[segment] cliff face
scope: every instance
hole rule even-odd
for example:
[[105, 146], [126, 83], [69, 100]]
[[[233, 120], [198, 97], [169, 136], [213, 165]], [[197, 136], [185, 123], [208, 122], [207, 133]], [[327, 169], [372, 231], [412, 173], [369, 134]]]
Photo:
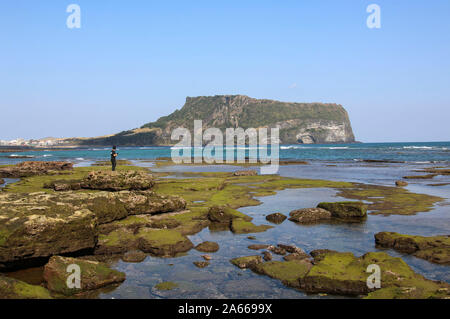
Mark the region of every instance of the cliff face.
[[202, 120], [204, 130], [211, 127], [215, 127], [221, 129], [241, 127], [245, 129], [249, 128], [276, 127], [280, 128], [280, 143], [285, 144], [302, 143], [306, 144], [319, 143], [350, 143], [355, 141], [347, 111], [340, 105], [316, 103], [291, 103], [262, 99], [256, 99], [241, 95], [223, 95], [210, 97], [187, 97], [185, 105], [168, 116], [162, 117], [155, 122], [145, 124], [141, 128], [102, 138], [84, 140], [82, 144], [103, 145], [117, 144], [122, 145], [169, 145], [177, 143], [170, 139], [172, 131], [178, 127], [184, 127], [193, 130], [194, 120]]

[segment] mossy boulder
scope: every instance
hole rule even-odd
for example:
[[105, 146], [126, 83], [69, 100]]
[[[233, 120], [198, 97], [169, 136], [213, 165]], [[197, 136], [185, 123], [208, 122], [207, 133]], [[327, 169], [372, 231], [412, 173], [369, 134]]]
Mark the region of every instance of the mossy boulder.
[[287, 286], [299, 288], [300, 286], [300, 281], [308, 272], [311, 269], [312, 265], [309, 261], [295, 260], [291, 260], [289, 261], [271, 261], [257, 264], [252, 270], [260, 274], [266, 275], [272, 278], [280, 280]]
[[258, 255], [256, 255], [252, 256], [240, 257], [232, 259], [229, 261], [234, 265], [242, 269], [249, 268], [254, 268], [257, 264], [262, 263], [262, 257]]
[[81, 187], [87, 189], [115, 191], [126, 190], [147, 190], [153, 187], [154, 183], [154, 180], [152, 175], [146, 172], [140, 171], [91, 171], [81, 182]]
[[[416, 273], [400, 258], [392, 257], [385, 253], [381, 252], [371, 252], [357, 258], [351, 253], [343, 253], [330, 251], [326, 252], [322, 251], [314, 261], [314, 265], [305, 277], [301, 279], [301, 288], [307, 292], [352, 295], [364, 295], [369, 294], [368, 297], [376, 297], [384, 294], [385, 289], [399, 291], [408, 291], [411, 287], [415, 292], [415, 297], [420, 298], [427, 298], [432, 297], [439, 298], [447, 296], [448, 284], [440, 282], [431, 281]], [[369, 288], [367, 284], [368, 275], [372, 274], [367, 272], [368, 265], [379, 265], [381, 272], [381, 289]], [[408, 298], [408, 294], [398, 294], [397, 297], [402, 298]]]
[[276, 224], [280, 224], [288, 217], [283, 214], [279, 213], [274, 213], [266, 216], [266, 220], [272, 223]]
[[215, 242], [206, 241], [199, 244], [195, 247], [195, 249], [201, 252], [206, 252], [210, 253], [217, 252], [219, 249], [219, 245]]
[[245, 220], [240, 218], [237, 218], [232, 220], [231, 225], [231, 231], [236, 234], [243, 234], [252, 233], [263, 232], [267, 230], [268, 229], [273, 228], [273, 226], [265, 225], [256, 225], [251, 222]]
[[434, 236], [426, 237], [422, 236], [406, 235], [393, 232], [381, 232], [374, 235], [377, 246], [388, 248], [392, 248], [398, 251], [414, 255], [415, 256], [429, 261], [434, 263], [450, 265], [450, 236]]
[[76, 252], [96, 248], [99, 232], [99, 225], [110, 223], [134, 214], [153, 214], [176, 211], [185, 207], [186, 202], [179, 197], [161, 196], [149, 191], [124, 191], [115, 193], [107, 192], [70, 192], [49, 194], [42, 192], [26, 194], [16, 193], [0, 193], [0, 268], [10, 268], [31, 259], [46, 258], [55, 255]]
[[46, 288], [39, 286], [35, 285], [31, 285], [22, 281], [2, 275], [0, 275], [0, 299], [51, 299], [52, 297], [50, 293]]
[[253, 219], [252, 218], [243, 214], [238, 211], [228, 207], [224, 206], [213, 206], [209, 208], [208, 213], [208, 218], [211, 222], [224, 224], [228, 224], [234, 219], [239, 218], [247, 221], [251, 221]]
[[330, 212], [333, 217], [343, 219], [359, 219], [367, 217], [367, 205], [361, 202], [355, 202], [349, 201], [347, 202], [325, 202], [319, 203], [317, 207], [324, 209]]
[[396, 186], [401, 187], [408, 186], [408, 183], [404, 181], [399, 181], [401, 180], [395, 182], [395, 184]]
[[[57, 256], [53, 256], [45, 266], [43, 275], [48, 289], [52, 291], [66, 295], [74, 295], [89, 290], [93, 290], [113, 284], [123, 282], [125, 279], [125, 274], [116, 270], [111, 269], [105, 264], [100, 262], [75, 258]], [[68, 281], [70, 282], [71, 269], [68, 267], [72, 265], [77, 265], [80, 269], [80, 288], [69, 288]]]
[[158, 290], [170, 290], [174, 289], [178, 287], [178, 284], [177, 284], [173, 282], [162, 282], [155, 285], [155, 288]]
[[158, 256], [175, 256], [176, 254], [188, 251], [193, 248], [193, 244], [187, 237], [174, 230], [168, 229], [162, 229], [158, 230], [146, 228], [142, 228], [137, 235], [138, 237], [138, 248], [144, 252], [152, 254]]
[[133, 250], [125, 253], [122, 257], [122, 259], [124, 262], [137, 263], [144, 261], [147, 256], [148, 255], [143, 252], [138, 250]]
[[254, 176], [258, 175], [257, 171], [255, 170], [238, 170], [240, 171], [235, 171], [233, 174], [233, 176]]
[[46, 161], [26, 161], [14, 165], [2, 167], [0, 169], [0, 177], [7, 178], [19, 178], [39, 175], [64, 173], [64, 171], [69, 171], [73, 169], [73, 164], [68, 162], [54, 161], [44, 162]]
[[300, 224], [307, 224], [321, 222], [325, 220], [328, 220], [332, 218], [332, 214], [329, 211], [322, 208], [304, 208], [306, 209], [301, 209], [295, 210], [290, 212], [290, 216], [289, 220]]

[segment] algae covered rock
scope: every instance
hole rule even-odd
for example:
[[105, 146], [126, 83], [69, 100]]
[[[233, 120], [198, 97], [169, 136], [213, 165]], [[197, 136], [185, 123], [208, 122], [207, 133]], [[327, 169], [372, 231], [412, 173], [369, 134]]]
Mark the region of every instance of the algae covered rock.
[[201, 252], [207, 252], [211, 253], [216, 252], [219, 250], [219, 245], [215, 242], [206, 241], [199, 244], [195, 247], [195, 249]]
[[306, 209], [301, 209], [295, 210], [290, 212], [290, 216], [289, 220], [300, 224], [307, 224], [320, 222], [322, 221], [331, 219], [332, 215], [329, 211], [322, 208], [304, 208]]
[[287, 286], [299, 288], [300, 286], [300, 281], [308, 272], [312, 267], [311, 263], [305, 261], [299, 260], [293, 260], [289, 261], [271, 261], [257, 264], [252, 270], [260, 274], [266, 275], [272, 278], [278, 279], [282, 281]]
[[280, 224], [288, 217], [280, 213], [274, 213], [266, 216], [266, 220], [276, 224]]
[[162, 282], [155, 285], [155, 289], [160, 290], [170, 290], [174, 289], [178, 287], [178, 284], [177, 284], [173, 282]]
[[364, 203], [360, 202], [354, 202], [348, 201], [350, 202], [328, 202], [330, 203], [325, 202], [319, 203], [317, 207], [324, 209], [330, 212], [333, 217], [344, 219], [352, 219], [357, 218], [355, 219], [363, 218], [367, 216], [367, 207]]
[[136, 214], [153, 214], [174, 211], [185, 207], [186, 202], [179, 197], [161, 196], [149, 191], [124, 191], [115, 193], [105, 192], [71, 192], [48, 194], [43, 192], [26, 194], [12, 193], [0, 193], [0, 268], [8, 268], [26, 260], [55, 255], [76, 252], [88, 249], [93, 249], [96, 245], [99, 233], [98, 225], [109, 223]]
[[434, 236], [426, 237], [422, 236], [406, 235], [393, 232], [381, 232], [374, 235], [375, 239], [376, 245], [388, 248], [392, 248], [398, 251], [414, 255], [415, 256], [429, 261], [434, 263], [443, 264], [450, 264], [450, 238], [448, 235], [444, 236]]
[[147, 190], [153, 187], [154, 183], [153, 176], [145, 172], [139, 171], [92, 171], [81, 182], [81, 187], [87, 189], [116, 191], [125, 190]]
[[138, 263], [144, 261], [147, 256], [148, 255], [143, 252], [138, 250], [127, 251], [122, 257], [122, 259], [125, 263], [126, 262]]
[[194, 265], [199, 268], [203, 268], [207, 267], [210, 263], [207, 261], [197, 261], [193, 262]]
[[17, 164], [0, 168], [0, 177], [7, 178], [19, 178], [32, 176], [39, 175], [52, 174], [56, 174], [73, 169], [73, 164], [68, 162], [54, 161], [44, 162], [46, 161], [26, 161]]
[[395, 184], [396, 186], [401, 187], [408, 186], [408, 183], [404, 181], [399, 181], [401, 180], [395, 182]]
[[273, 226], [265, 225], [254, 225], [253, 223], [240, 218], [237, 218], [232, 220], [231, 225], [231, 231], [236, 234], [241, 234], [252, 233], [263, 232], [267, 230], [268, 229], [273, 228]]
[[186, 252], [193, 248], [192, 242], [185, 236], [174, 230], [166, 229], [162, 229], [158, 230], [146, 228], [142, 228], [137, 235], [138, 241], [138, 248], [144, 252], [152, 254], [158, 256], [173, 256], [179, 253]]
[[210, 221], [216, 223], [225, 224], [229, 224], [232, 220], [236, 218], [240, 218], [246, 220], [246, 221], [250, 221], [253, 219], [235, 210], [225, 206], [213, 206], [209, 208], [207, 216]]
[[235, 171], [233, 174], [233, 176], [254, 176], [258, 175], [257, 171], [255, 170], [238, 170], [240, 171]]
[[[411, 287], [416, 298], [441, 298], [446, 296], [449, 285], [445, 283], [432, 281], [427, 279], [416, 273], [400, 258], [392, 257], [385, 253], [381, 252], [371, 252], [357, 258], [352, 253], [328, 252], [323, 251], [319, 254], [320, 258], [314, 260], [314, 265], [305, 277], [301, 279], [301, 288], [307, 292], [340, 294], [349, 295], [362, 295], [369, 294], [368, 298], [382, 295], [388, 291], [408, 291]], [[367, 270], [369, 265], [377, 265], [382, 273], [380, 278], [381, 288], [369, 288], [367, 281], [371, 272]], [[397, 298], [409, 298], [407, 294], [398, 294]]]
[[[111, 269], [105, 264], [100, 262], [67, 257], [53, 256], [45, 266], [44, 269], [44, 279], [49, 290], [66, 295], [71, 295], [90, 290], [96, 289], [113, 284], [123, 282], [125, 279], [125, 274], [116, 270]], [[70, 276], [78, 266], [80, 271], [79, 289], [75, 284], [75, 283]]]
[[47, 289], [43, 287], [35, 285], [31, 285], [22, 281], [2, 275], [0, 275], [0, 299], [51, 299], [52, 297]]
[[258, 255], [253, 255], [255, 256], [250, 256], [234, 258], [235, 259], [230, 260], [231, 263], [236, 266], [242, 269], [248, 268], [252, 268], [256, 266], [257, 264], [262, 263], [262, 257]]

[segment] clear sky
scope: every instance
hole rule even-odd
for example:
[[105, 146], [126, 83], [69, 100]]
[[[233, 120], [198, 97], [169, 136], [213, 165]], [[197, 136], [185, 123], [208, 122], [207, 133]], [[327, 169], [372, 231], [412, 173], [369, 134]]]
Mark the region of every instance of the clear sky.
[[[301, 102], [330, 102], [342, 104], [349, 113], [357, 140], [366, 142], [411, 141], [450, 141], [450, 0], [384, 0], [362, 1], [358, 0], [276, 1], [250, 0], [228, 1], [144, 1], [42, 0], [38, 1], [2, 0], [0, 6], [0, 139], [87, 136], [97, 136], [134, 128], [168, 114], [183, 105], [186, 96], [226, 94], [244, 94], [252, 97]], [[381, 29], [368, 29], [366, 7], [373, 2], [381, 7]], [[68, 29], [66, 8], [73, 2], [81, 7], [81, 29]]]

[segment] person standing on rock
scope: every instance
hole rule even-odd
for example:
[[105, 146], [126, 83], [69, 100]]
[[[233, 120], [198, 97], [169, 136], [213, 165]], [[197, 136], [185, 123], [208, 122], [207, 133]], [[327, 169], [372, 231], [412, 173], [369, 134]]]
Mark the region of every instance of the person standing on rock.
[[116, 158], [118, 154], [116, 151], [116, 146], [113, 146], [111, 152], [111, 157], [112, 171], [115, 171], [116, 167]]

